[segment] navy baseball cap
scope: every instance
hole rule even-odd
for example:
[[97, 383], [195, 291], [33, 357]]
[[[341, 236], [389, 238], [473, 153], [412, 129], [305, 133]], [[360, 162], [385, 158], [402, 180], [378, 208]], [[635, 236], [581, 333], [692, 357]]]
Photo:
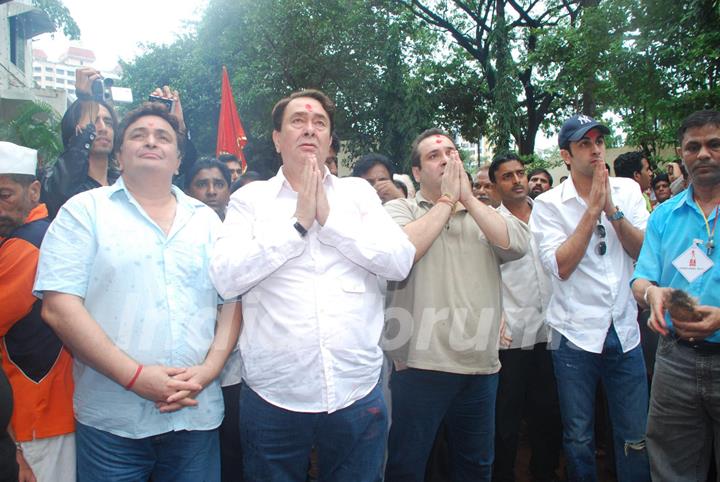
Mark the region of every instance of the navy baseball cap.
[[610, 134], [609, 128], [586, 115], [580, 114], [576, 114], [566, 120], [562, 126], [558, 136], [558, 144], [561, 149], [568, 147], [570, 143], [580, 140], [587, 132], [594, 128], [599, 128], [604, 135]]

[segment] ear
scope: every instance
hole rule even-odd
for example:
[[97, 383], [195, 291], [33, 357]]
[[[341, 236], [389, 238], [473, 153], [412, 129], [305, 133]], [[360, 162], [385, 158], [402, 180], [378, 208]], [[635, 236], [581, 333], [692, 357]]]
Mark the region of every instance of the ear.
[[420, 183], [420, 174], [421, 168], [416, 166], [413, 166], [412, 168], [412, 172], [414, 180], [419, 183]]
[[40, 199], [41, 189], [41, 184], [39, 180], [35, 180], [29, 185], [28, 190], [29, 195], [32, 202], [34, 204], [38, 203]]
[[633, 173], [633, 178], [636, 182], [640, 183], [640, 181], [641, 173], [637, 171]]
[[680, 147], [676, 147], [675, 150], [676, 154], [678, 158], [683, 159], [682, 156], [682, 148]]
[[276, 152], [279, 154], [280, 153], [279, 142], [279, 135], [280, 135], [279, 131], [273, 130], [272, 135], [272, 137]]
[[571, 162], [572, 157], [569, 151], [565, 149], [560, 149], [560, 153], [561, 157], [566, 164], [570, 164]]

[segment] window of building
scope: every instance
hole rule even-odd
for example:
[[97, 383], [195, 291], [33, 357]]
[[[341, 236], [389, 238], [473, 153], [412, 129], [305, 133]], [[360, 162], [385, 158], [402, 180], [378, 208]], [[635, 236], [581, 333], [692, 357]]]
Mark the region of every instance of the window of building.
[[53, 72], [53, 68], [48, 66], [45, 67], [45, 72], [49, 72], [51, 73]]
[[33, 70], [35, 71], [33, 72], [41, 72], [41, 67], [37, 66], [35, 66]]
[[66, 91], [70, 94], [75, 95], [75, 89], [69, 89]]
[[68, 79], [67, 82], [67, 84], [71, 85], [75, 85], [75, 80], [71, 79]]
[[56, 69], [56, 74], [59, 75], [65, 75], [65, 70], [61, 69]]
[[26, 44], [24, 32], [24, 25], [16, 16], [8, 17], [10, 44], [10, 60], [16, 67], [22, 71], [25, 71], [25, 48]]
[[50, 82], [54, 81], [52, 80], [54, 79], [50, 76], [45, 76], [45, 81]]

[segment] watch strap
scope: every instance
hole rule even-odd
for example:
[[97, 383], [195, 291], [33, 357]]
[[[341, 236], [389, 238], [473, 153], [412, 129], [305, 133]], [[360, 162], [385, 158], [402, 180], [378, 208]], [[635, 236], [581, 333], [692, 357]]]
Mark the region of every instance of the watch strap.
[[292, 226], [297, 230], [301, 237], [302, 237], [306, 236], [308, 232], [306, 228], [298, 221], [294, 221], [296, 222]]

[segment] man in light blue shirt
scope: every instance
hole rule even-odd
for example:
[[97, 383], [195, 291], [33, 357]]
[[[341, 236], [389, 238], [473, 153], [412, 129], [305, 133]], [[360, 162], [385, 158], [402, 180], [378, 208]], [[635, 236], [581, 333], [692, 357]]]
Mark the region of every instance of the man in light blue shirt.
[[[638, 303], [651, 309], [648, 327], [660, 334], [652, 383], [647, 429], [647, 446], [653, 480], [691, 481], [706, 479], [714, 445], [717, 464], [720, 427], [720, 399], [717, 395], [720, 378], [720, 280], [720, 233], [717, 229], [720, 206], [720, 112], [707, 110], [693, 113], [683, 121], [678, 133], [680, 146], [677, 150], [690, 177], [690, 187], [657, 207], [649, 220], [645, 238], [632, 281], [633, 292]], [[696, 306], [682, 306], [673, 290], [682, 290], [695, 299]]]
[[170, 183], [182, 155], [177, 119], [159, 104], [147, 104], [127, 115], [120, 127], [118, 159], [123, 173], [115, 184], [76, 195], [64, 205], [48, 232], [41, 249], [35, 293], [44, 298], [43, 317], [75, 355], [75, 385], [74, 406], [77, 423], [78, 480], [182, 480], [219, 480], [219, 455], [217, 429], [223, 417], [223, 399], [216, 379], [237, 339], [240, 321], [229, 303], [216, 323], [217, 294], [208, 275], [210, 250], [220, 223], [213, 210], [182, 193]]

